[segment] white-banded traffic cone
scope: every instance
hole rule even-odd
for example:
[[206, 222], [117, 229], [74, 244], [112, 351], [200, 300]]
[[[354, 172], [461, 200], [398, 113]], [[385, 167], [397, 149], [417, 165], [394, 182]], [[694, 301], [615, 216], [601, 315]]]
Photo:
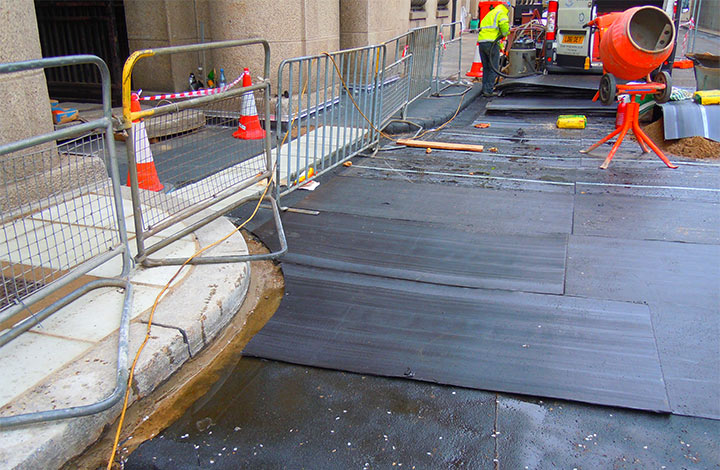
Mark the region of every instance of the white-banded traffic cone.
[[[138, 188], [157, 192], [163, 190], [164, 186], [160, 181], [157, 174], [144, 121], [142, 119], [134, 120], [132, 125], [133, 141], [135, 149], [135, 155], [138, 184]], [[131, 112], [139, 112], [141, 109], [137, 93], [131, 94]], [[130, 186], [130, 174], [128, 173], [127, 185]]]
[[480, 42], [476, 43], [474, 59], [470, 71], [465, 74], [469, 77], [479, 78], [483, 78], [483, 67], [479, 50], [479, 43]]
[[[261, 127], [258, 116], [257, 109], [253, 92], [250, 91], [243, 94], [241, 105], [241, 113], [238, 125], [238, 130], [233, 133], [233, 137], [245, 140], [250, 140], [263, 139], [266, 135], [265, 130]], [[243, 87], [248, 87], [252, 85], [251, 76], [248, 68], [244, 68], [242, 84]]]

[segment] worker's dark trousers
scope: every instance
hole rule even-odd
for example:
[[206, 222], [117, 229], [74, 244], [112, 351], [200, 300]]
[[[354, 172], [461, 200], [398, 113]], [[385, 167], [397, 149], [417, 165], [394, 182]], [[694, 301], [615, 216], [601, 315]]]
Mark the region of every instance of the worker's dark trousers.
[[499, 45], [493, 48], [493, 42], [478, 42], [479, 51], [483, 65], [483, 71], [482, 90], [484, 94], [489, 94], [493, 92], [494, 87], [497, 75], [490, 65], [491, 62], [497, 70], [499, 66]]

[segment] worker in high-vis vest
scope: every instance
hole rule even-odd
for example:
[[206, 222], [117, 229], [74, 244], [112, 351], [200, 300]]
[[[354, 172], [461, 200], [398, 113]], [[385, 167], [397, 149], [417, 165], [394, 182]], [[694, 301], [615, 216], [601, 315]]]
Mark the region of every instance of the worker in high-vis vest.
[[498, 69], [499, 65], [499, 58], [500, 48], [498, 44], [493, 47], [494, 43], [498, 38], [507, 36], [510, 28], [509, 19], [509, 9], [511, 5], [510, 1], [505, 1], [505, 3], [491, 8], [489, 12], [481, 19], [478, 37], [478, 43], [479, 51], [483, 65], [483, 69], [482, 92], [484, 97], [494, 96], [493, 92], [497, 75], [494, 69]]

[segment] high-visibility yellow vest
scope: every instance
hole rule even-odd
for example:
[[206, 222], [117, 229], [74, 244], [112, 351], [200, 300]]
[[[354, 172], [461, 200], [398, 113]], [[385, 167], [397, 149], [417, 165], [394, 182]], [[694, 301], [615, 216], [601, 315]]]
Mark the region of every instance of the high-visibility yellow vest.
[[508, 9], [503, 5], [498, 5], [492, 10], [488, 12], [480, 22], [480, 31], [478, 35], [478, 42], [492, 42], [500, 36], [506, 36], [509, 31], [509, 22]]

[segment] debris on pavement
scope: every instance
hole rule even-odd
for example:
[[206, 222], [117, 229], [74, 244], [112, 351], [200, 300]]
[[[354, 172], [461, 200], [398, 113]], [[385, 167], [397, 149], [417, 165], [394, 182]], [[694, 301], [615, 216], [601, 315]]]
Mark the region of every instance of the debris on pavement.
[[409, 139], [400, 139], [396, 142], [400, 145], [404, 145], [410, 147], [425, 148], [445, 150], [472, 151], [470, 152], [483, 152], [484, 146], [480, 145], [466, 144], [462, 144], [443, 142], [426, 141]]
[[557, 127], [565, 129], [585, 129], [587, 122], [586, 116], [582, 115], [559, 115], [557, 121]]
[[665, 140], [664, 135], [664, 122], [662, 118], [650, 124], [643, 127], [643, 131], [656, 143], [661, 150], [668, 153], [680, 156], [697, 159], [720, 159], [720, 143], [703, 137], [697, 136], [678, 139]]

